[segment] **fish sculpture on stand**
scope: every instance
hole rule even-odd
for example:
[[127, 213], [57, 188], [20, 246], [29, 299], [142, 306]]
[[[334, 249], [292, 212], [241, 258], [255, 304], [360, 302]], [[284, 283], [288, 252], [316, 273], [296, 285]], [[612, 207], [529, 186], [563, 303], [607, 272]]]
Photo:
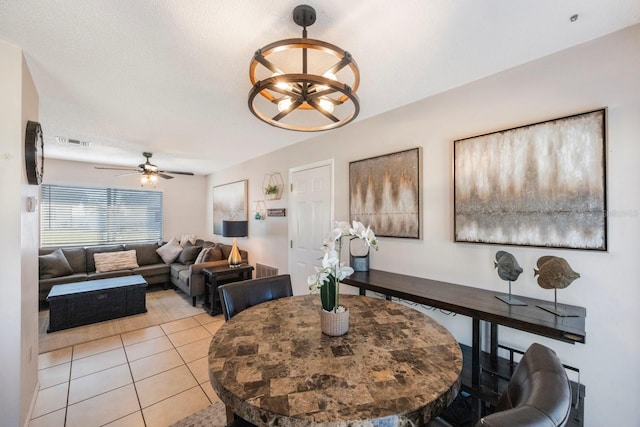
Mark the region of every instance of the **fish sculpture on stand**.
[[524, 302], [511, 296], [511, 282], [517, 280], [523, 270], [520, 266], [515, 258], [511, 253], [504, 251], [498, 251], [496, 254], [494, 264], [494, 268], [497, 268], [498, 275], [501, 279], [509, 282], [509, 295], [496, 295], [496, 298], [510, 305], [527, 305]]
[[538, 268], [534, 268], [534, 277], [538, 276], [537, 281], [540, 287], [547, 289], [554, 289], [554, 305], [539, 305], [537, 306], [558, 316], [565, 317], [571, 317], [578, 316], [578, 314], [574, 314], [564, 309], [558, 308], [557, 303], [557, 289], [563, 289], [569, 286], [575, 280], [581, 277], [579, 273], [575, 272], [564, 258], [553, 256], [543, 256], [538, 259], [536, 264]]

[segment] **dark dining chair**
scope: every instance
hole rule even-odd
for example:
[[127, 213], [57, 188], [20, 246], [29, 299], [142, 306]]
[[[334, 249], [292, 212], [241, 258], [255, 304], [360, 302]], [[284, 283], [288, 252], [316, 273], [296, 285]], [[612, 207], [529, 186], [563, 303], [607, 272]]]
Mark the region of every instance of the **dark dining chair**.
[[564, 368], [554, 351], [547, 347], [534, 343], [527, 350], [516, 367], [505, 391], [496, 406], [495, 412], [480, 419], [475, 427], [561, 427], [566, 425], [568, 421], [572, 403], [571, 386]]
[[252, 306], [268, 301], [291, 296], [293, 295], [291, 281], [289, 274], [280, 275], [231, 283], [223, 285], [218, 288], [220, 299], [225, 320], [228, 320], [240, 312]]

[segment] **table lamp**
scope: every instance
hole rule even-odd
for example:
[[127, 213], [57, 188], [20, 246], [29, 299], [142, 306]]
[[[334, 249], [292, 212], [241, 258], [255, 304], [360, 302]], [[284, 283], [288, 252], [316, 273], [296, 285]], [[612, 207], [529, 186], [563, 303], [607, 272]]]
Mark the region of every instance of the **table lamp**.
[[223, 237], [233, 237], [233, 245], [228, 260], [230, 267], [237, 267], [242, 261], [237, 245], [237, 237], [246, 237], [248, 234], [248, 221], [224, 220], [223, 219], [222, 232]]

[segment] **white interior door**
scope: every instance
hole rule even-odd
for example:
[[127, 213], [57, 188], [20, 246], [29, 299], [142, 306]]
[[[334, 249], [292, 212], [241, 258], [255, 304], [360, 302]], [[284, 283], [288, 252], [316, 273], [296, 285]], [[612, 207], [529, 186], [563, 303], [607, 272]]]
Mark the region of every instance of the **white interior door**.
[[289, 170], [289, 180], [291, 184], [289, 233], [290, 239], [289, 267], [294, 295], [308, 294], [307, 277], [314, 272], [313, 266], [321, 266], [321, 259], [324, 254], [321, 247], [324, 239], [330, 229], [333, 216], [333, 160], [326, 161]]

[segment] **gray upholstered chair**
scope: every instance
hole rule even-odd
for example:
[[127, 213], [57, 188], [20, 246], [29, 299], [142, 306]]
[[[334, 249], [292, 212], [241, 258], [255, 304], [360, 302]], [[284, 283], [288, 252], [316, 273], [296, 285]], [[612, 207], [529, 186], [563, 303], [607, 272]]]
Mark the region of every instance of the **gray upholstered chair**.
[[502, 395], [496, 407], [496, 412], [479, 420], [475, 427], [561, 427], [567, 424], [571, 408], [572, 399], [570, 382], [562, 365], [554, 351], [542, 345], [534, 343], [527, 350], [514, 371], [506, 390]]
[[225, 319], [228, 320], [240, 312], [252, 306], [268, 301], [293, 295], [290, 274], [281, 275], [236, 282], [223, 285], [218, 288], [221, 303]]

